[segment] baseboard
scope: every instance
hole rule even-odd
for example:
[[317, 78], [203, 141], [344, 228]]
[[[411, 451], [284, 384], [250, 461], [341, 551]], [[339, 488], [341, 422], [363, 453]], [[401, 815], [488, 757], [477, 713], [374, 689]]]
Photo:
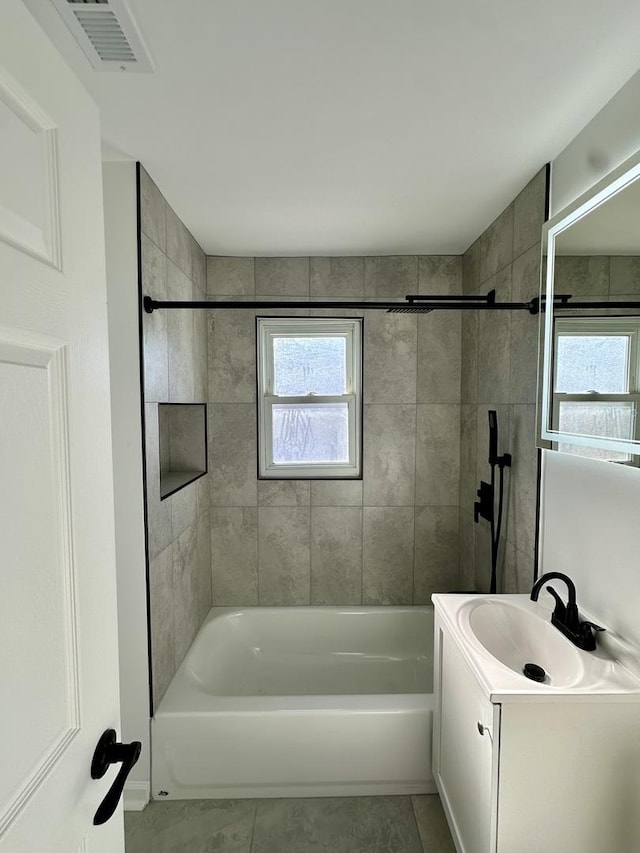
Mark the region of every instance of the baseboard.
[[142, 811], [148, 803], [150, 799], [150, 782], [137, 782], [133, 781], [125, 784], [123, 799], [124, 811]]

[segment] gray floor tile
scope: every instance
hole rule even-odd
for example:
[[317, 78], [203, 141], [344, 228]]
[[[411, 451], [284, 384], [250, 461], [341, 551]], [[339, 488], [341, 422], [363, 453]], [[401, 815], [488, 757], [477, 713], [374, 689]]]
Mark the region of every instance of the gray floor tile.
[[125, 812], [125, 853], [250, 853], [256, 805], [254, 800], [184, 800], [167, 802], [151, 802], [143, 812]]
[[422, 843], [424, 853], [455, 853], [455, 848], [441, 804], [440, 799], [437, 795], [412, 796], [413, 805]]
[[329, 798], [261, 800], [257, 808], [252, 853], [423, 853], [409, 797], [354, 797], [350, 798]]

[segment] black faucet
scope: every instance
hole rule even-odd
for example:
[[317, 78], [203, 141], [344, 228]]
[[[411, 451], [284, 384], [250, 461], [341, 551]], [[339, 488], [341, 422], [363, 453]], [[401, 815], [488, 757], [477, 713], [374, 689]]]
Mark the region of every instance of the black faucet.
[[547, 581], [555, 578], [564, 581], [568, 590], [568, 600], [566, 606], [553, 587], [547, 586], [546, 590], [552, 595], [556, 603], [550, 622], [575, 645], [583, 650], [592, 651], [596, 649], [596, 641], [595, 634], [605, 629], [589, 621], [580, 621], [576, 600], [576, 590], [573, 581], [563, 573], [557, 572], [544, 573], [534, 584], [531, 593], [531, 600], [537, 601], [541, 588]]

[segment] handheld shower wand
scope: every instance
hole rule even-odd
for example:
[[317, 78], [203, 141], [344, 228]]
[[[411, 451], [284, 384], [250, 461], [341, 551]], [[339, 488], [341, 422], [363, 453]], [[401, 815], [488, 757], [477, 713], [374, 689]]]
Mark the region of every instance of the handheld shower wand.
[[[474, 519], [477, 524], [481, 517], [488, 521], [491, 527], [491, 567], [490, 592], [494, 594], [497, 590], [497, 566], [503, 514], [504, 484], [504, 467], [511, 467], [512, 457], [508, 452], [498, 457], [498, 429], [497, 412], [489, 409], [488, 413], [489, 427], [489, 452], [488, 461], [491, 468], [490, 484], [482, 481], [477, 493], [479, 500], [474, 503]], [[499, 492], [497, 518], [495, 511], [495, 476], [496, 466], [499, 470]]]

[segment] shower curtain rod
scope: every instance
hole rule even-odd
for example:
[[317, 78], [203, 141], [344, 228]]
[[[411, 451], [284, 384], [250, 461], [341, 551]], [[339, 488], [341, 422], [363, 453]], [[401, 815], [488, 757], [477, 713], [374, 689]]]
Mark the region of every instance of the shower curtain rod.
[[[205, 309], [209, 310], [232, 309], [259, 310], [285, 309], [289, 310], [302, 309], [377, 310], [383, 310], [389, 313], [428, 313], [435, 310], [525, 310], [532, 315], [536, 315], [545, 308], [546, 298], [535, 297], [527, 302], [495, 302], [495, 289], [484, 295], [407, 295], [404, 301], [333, 301], [329, 300], [317, 301], [213, 301], [205, 300], [183, 301], [170, 301], [156, 300], [146, 295], [143, 300], [144, 309], [148, 314], [159, 309]], [[568, 304], [572, 297], [568, 294], [556, 294], [554, 298], [554, 310], [597, 309], [617, 309], [640, 308], [640, 301], [600, 302], [583, 302]]]

